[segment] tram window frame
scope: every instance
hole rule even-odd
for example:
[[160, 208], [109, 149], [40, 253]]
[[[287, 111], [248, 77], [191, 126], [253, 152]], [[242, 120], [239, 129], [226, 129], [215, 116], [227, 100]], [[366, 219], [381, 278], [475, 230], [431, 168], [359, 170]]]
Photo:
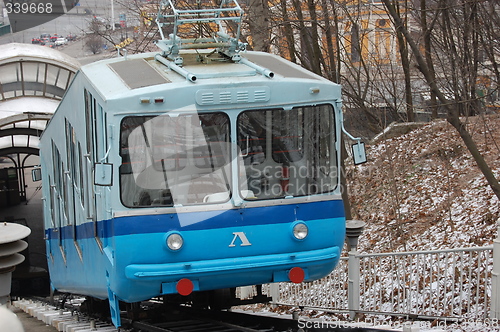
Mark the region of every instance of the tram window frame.
[[86, 152], [89, 156], [89, 160], [93, 161], [93, 140], [94, 132], [93, 128], [92, 111], [92, 103], [93, 97], [91, 93], [86, 89], [84, 89], [85, 109], [85, 118], [86, 140]]
[[65, 170], [65, 164], [63, 161], [61, 167], [63, 171], [62, 177], [63, 191], [63, 201], [62, 199], [63, 206], [63, 210], [64, 216], [63, 220], [64, 222], [64, 226], [66, 226], [70, 224], [69, 219], [70, 221], [69, 212], [70, 214], [69, 207], [69, 203], [68, 180], [67, 180], [69, 177]]
[[107, 121], [104, 109], [102, 106], [92, 94], [86, 89], [84, 89], [85, 107], [85, 117], [86, 139], [86, 150], [90, 160], [93, 163], [106, 155], [107, 149]]
[[84, 159], [80, 142], [78, 142], [78, 150], [77, 154], [78, 156], [79, 172], [79, 176], [80, 196], [80, 201], [82, 208], [85, 208], [85, 198], [86, 192], [85, 192], [84, 171]]
[[65, 207], [66, 221], [68, 225], [73, 225], [73, 214], [71, 210], [71, 205], [70, 201], [75, 197], [69, 193], [73, 190], [72, 177], [72, 173], [74, 169], [73, 165], [72, 160], [73, 151], [71, 141], [71, 126], [65, 117], [65, 139], [66, 151], [65, 149], [66, 157], [66, 164], [67, 166], [64, 172], [64, 193]]
[[86, 154], [83, 156], [87, 159], [85, 168], [87, 181], [85, 188], [87, 197], [86, 198], [87, 205], [86, 208], [87, 213], [86, 218], [93, 221], [95, 224], [97, 221], [97, 199], [94, 186], [94, 163], [97, 157], [96, 150], [97, 149], [96, 136], [97, 129], [96, 124], [96, 113], [97, 101], [92, 94], [87, 88], [84, 88], [85, 110], [85, 123], [86, 145]]
[[54, 178], [49, 175], [48, 174], [49, 191], [49, 195], [50, 205], [49, 203], [50, 209], [51, 227], [54, 228], [56, 227], [56, 207], [55, 209], [56, 204], [55, 195], [56, 195], [55, 190], [55, 184], [52, 182]]
[[[127, 116], [122, 119], [120, 125], [120, 156], [122, 160], [119, 170], [120, 178], [120, 198], [122, 205], [129, 208], [170, 207], [180, 204], [185, 206], [220, 203], [228, 202], [232, 196], [231, 153], [231, 120], [227, 113], [218, 111], [203, 113], [187, 113], [171, 116], [168, 112], [161, 115], [141, 115]], [[188, 197], [185, 202], [179, 203], [176, 199], [173, 189], [183, 185], [205, 189], [202, 184], [208, 184], [205, 178], [213, 175], [212, 173], [219, 171], [223, 174], [215, 175], [219, 181], [213, 181], [214, 186], [224, 190], [227, 195], [216, 196], [221, 192], [198, 190], [197, 196], [209, 196], [213, 194], [213, 201], [207, 200], [192, 202]], [[155, 129], [159, 124], [150, 122], [161, 116], [165, 116], [158, 121], [174, 121], [169, 125], [178, 124], [175, 128], [184, 133], [179, 141], [170, 141], [174, 136], [164, 136], [164, 142], [155, 141]], [[137, 176], [146, 170], [162, 173], [165, 178], [165, 188], [154, 188], [142, 187], [137, 184]], [[206, 151], [205, 159], [213, 157], [211, 143], [225, 145], [226, 153], [223, 165], [218, 161], [197, 163], [196, 158], [204, 157], [199, 153]], [[210, 116], [217, 116], [224, 119], [221, 123], [215, 125], [224, 129], [217, 138], [223, 137], [226, 141], [214, 140], [208, 140], [207, 131]], [[155, 160], [159, 150], [153, 150], [159, 142], [174, 147], [172, 151], [167, 150], [163, 151], [168, 157], [175, 156], [174, 166], [166, 167], [164, 159]], [[133, 146], [129, 145], [130, 135], [139, 127], [142, 134], [143, 143]], [[132, 160], [131, 152], [135, 148], [144, 149], [143, 163], [138, 165], [139, 160]], [[132, 202], [132, 196], [124, 197], [124, 192], [133, 192], [138, 191], [134, 196], [141, 196], [138, 194], [147, 194], [147, 198], [135, 197]], [[171, 179], [169, 173], [176, 176], [174, 187], [170, 187], [168, 183]], [[200, 128], [204, 131], [202, 137], [197, 135], [196, 128]], [[196, 145], [198, 141], [204, 141], [206, 145]], [[151, 198], [153, 192], [162, 197]], [[133, 176], [133, 183], [125, 178]], [[185, 195], [190, 195], [191, 190]], [[211, 121], [217, 121], [216, 117]], [[137, 140], [141, 136], [137, 134]], [[211, 168], [212, 172], [206, 172]]]
[[57, 240], [60, 252], [66, 265], [66, 254], [65, 249], [63, 246], [63, 233], [62, 228], [67, 225], [64, 221], [66, 220], [65, 209], [66, 203], [64, 200], [64, 187], [65, 183], [64, 176], [64, 164], [62, 161], [61, 155], [54, 140], [52, 140], [52, 157], [54, 176], [54, 196], [55, 202], [54, 206], [55, 210], [55, 224], [54, 226], [57, 230]]
[[102, 162], [106, 163], [108, 158], [106, 154], [108, 145], [107, 138], [107, 121], [105, 112], [101, 104], [94, 98], [94, 129], [97, 134], [95, 137], [95, 162]]
[[98, 156], [98, 134], [97, 126], [98, 122], [97, 111], [97, 102], [95, 98], [92, 98], [92, 105], [91, 110], [92, 118], [91, 116], [92, 121], [93, 135], [92, 134], [93, 142], [93, 150], [94, 162], [97, 160]]
[[61, 181], [61, 179], [62, 181], [60, 167], [61, 169], [60, 160], [60, 154], [54, 141], [52, 141], [52, 153], [53, 151], [52, 158], [52, 162], [54, 166], [53, 168], [54, 174], [54, 182], [57, 193], [59, 197], [62, 189]]
[[[237, 140], [243, 161], [246, 179], [239, 178], [240, 195], [247, 200], [279, 199], [290, 196], [296, 197], [330, 193], [336, 190], [339, 186], [338, 157], [339, 152], [336, 147], [337, 133], [335, 107], [329, 103], [324, 104], [296, 106], [290, 109], [252, 109], [241, 112], [237, 118]], [[266, 134], [266, 140], [260, 145], [265, 154], [264, 159], [256, 162], [244, 160], [249, 156], [249, 152], [244, 150], [247, 146], [248, 138], [241, 129], [243, 116], [253, 112], [263, 112], [259, 117], [267, 120], [263, 127]], [[296, 149], [299, 154], [294, 156], [289, 153], [284, 157], [277, 157], [277, 153], [290, 152], [287, 150], [277, 151], [277, 141], [283, 132], [275, 123], [279, 116], [288, 113], [287, 117], [295, 111], [302, 115], [294, 122], [301, 127], [297, 129], [297, 136], [291, 147]], [[300, 163], [307, 163], [307, 176], [301, 175], [302, 169]], [[295, 191], [289, 190], [292, 185], [291, 178], [295, 176]], [[278, 186], [282, 186], [281, 190], [275, 190]], [[323, 119], [324, 115], [329, 115], [327, 119]], [[284, 131], [290, 133], [287, 127]], [[312, 180], [308, 178], [312, 175]]]

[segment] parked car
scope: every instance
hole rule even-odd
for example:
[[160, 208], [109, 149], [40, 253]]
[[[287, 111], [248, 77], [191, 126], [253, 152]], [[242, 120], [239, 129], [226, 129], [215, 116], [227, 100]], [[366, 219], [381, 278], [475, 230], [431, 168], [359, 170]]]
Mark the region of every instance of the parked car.
[[69, 33], [66, 37], [67, 41], [72, 41], [76, 40], [76, 35], [70, 34]]
[[58, 46], [65, 45], [67, 43], [67, 39], [63, 37], [60, 37], [56, 39], [54, 43], [56, 45], [54, 46]]
[[51, 37], [51, 35], [47, 33], [42, 33], [40, 36], [40, 38], [41, 40], [45, 38], [46, 38], [50, 39]]
[[40, 44], [40, 39], [35, 37], [36, 38], [32, 38], [32, 44]]

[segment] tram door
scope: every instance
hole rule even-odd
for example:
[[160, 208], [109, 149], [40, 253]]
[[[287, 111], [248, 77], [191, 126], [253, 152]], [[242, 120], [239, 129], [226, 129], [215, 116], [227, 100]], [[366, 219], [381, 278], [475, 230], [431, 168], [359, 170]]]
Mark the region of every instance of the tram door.
[[[94, 127], [94, 149], [96, 157], [94, 163], [94, 172], [96, 172], [95, 166], [96, 164], [107, 163], [108, 152], [108, 146], [106, 138], [106, 129], [107, 125], [104, 111], [101, 105], [100, 105], [94, 101], [94, 114], [95, 118]], [[97, 218], [100, 221], [108, 219], [109, 204], [109, 196], [110, 187], [97, 185], [94, 182], [95, 194], [95, 206]], [[106, 246], [103, 229], [104, 227], [102, 222], [94, 222], [94, 233], [95, 237], [102, 249], [102, 245]]]
[[97, 133], [97, 124], [98, 120], [97, 115], [97, 111], [98, 105], [96, 100], [89, 91], [85, 90], [84, 92], [85, 98], [85, 114], [86, 136], [86, 147], [84, 157], [84, 172], [86, 176], [85, 191], [85, 200], [86, 222], [91, 222], [95, 239], [100, 249], [103, 249], [101, 240], [99, 236], [98, 227], [98, 215], [97, 206], [100, 200], [98, 196], [101, 193], [96, 191], [96, 187], [94, 185], [94, 167], [97, 157], [97, 141], [96, 137]]
[[69, 232], [76, 250], [80, 259], [83, 260], [82, 252], [79, 242], [78, 244], [79, 232], [78, 227], [82, 222], [84, 220], [83, 215], [84, 214], [83, 207], [80, 203], [81, 201], [81, 181], [79, 180], [81, 176], [81, 164], [79, 161], [79, 149], [80, 145], [77, 139], [75, 130], [71, 123], [66, 120], [65, 125], [66, 144], [67, 164], [69, 165], [66, 178], [67, 178], [67, 210], [69, 225]]
[[102, 252], [103, 248], [103, 224], [101, 221], [105, 219], [107, 206], [106, 199], [110, 195], [106, 195], [108, 188], [96, 186], [94, 182], [95, 163], [105, 163], [107, 158], [106, 135], [106, 123], [103, 108], [92, 95], [92, 94], [85, 89], [85, 107], [86, 139], [85, 170], [87, 182], [86, 208], [87, 214], [87, 221], [92, 223], [92, 227], [95, 239]]
[[[65, 190], [64, 187], [65, 182], [64, 179], [64, 166], [61, 161], [61, 156], [56, 144], [52, 141], [52, 147], [53, 178], [52, 176], [53, 182], [50, 182], [50, 205], [51, 215], [50, 217], [51, 223], [50, 227], [53, 231], [49, 233], [50, 247], [50, 253], [53, 257], [59, 251], [62, 256], [64, 261], [66, 261], [66, 252], [63, 243], [63, 227], [66, 223], [64, 195]], [[51, 180], [49, 176], [49, 181]]]

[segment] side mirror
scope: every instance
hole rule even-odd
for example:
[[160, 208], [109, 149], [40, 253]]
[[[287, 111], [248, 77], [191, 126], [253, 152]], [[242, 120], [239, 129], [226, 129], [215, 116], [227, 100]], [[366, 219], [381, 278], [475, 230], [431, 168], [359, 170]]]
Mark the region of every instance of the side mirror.
[[353, 160], [355, 165], [363, 164], [363, 163], [367, 162], [365, 145], [363, 142], [359, 141], [357, 143], [352, 145]]
[[33, 182], [37, 182], [42, 180], [42, 175], [41, 168], [39, 167], [35, 167], [37, 168], [32, 169], [31, 173], [32, 175], [32, 180]]
[[110, 186], [112, 185], [113, 175], [113, 164], [107, 163], [98, 163], [94, 164], [94, 183], [95, 185], [104, 186]]

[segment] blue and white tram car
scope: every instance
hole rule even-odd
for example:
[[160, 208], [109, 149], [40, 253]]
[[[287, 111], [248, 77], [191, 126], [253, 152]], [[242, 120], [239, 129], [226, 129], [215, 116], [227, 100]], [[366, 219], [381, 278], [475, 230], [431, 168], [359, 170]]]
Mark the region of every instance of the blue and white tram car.
[[274, 55], [256, 52], [242, 52], [241, 58], [229, 58], [211, 50], [186, 50], [179, 53], [183, 58], [182, 67], [173, 65], [161, 55], [150, 53], [114, 58], [86, 65], [80, 69], [41, 138], [40, 149], [42, 168], [46, 246], [51, 283], [53, 289], [109, 300], [115, 325], [120, 325], [118, 301], [131, 303], [169, 294], [188, 295], [192, 293], [266, 283], [311, 281], [329, 274], [338, 262], [345, 237], [345, 221], [339, 177], [342, 122], [340, 86]]

